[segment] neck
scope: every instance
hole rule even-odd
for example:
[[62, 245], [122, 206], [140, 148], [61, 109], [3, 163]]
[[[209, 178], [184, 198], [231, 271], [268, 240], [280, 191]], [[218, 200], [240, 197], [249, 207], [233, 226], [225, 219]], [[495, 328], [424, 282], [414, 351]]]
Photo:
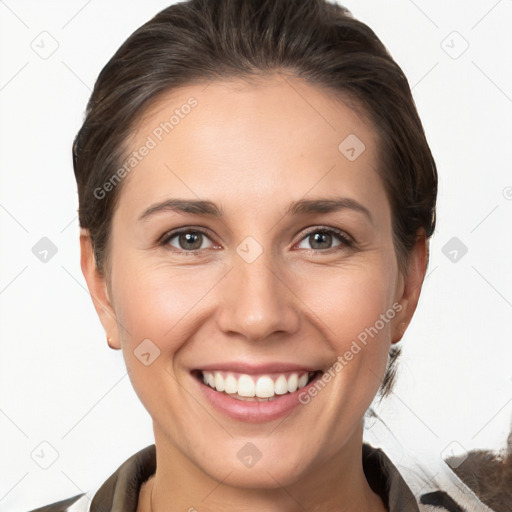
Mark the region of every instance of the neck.
[[264, 510], [270, 512], [295, 512], [299, 509], [315, 512], [325, 511], [348, 512], [386, 512], [386, 508], [379, 496], [372, 491], [364, 474], [362, 463], [362, 423], [352, 437], [330, 460], [312, 468], [303, 474], [299, 480], [285, 487], [269, 477], [269, 488], [248, 488], [229, 485], [229, 473], [220, 481], [216, 481], [198, 468], [179, 450], [165, 442], [165, 436], [159, 436], [155, 428], [155, 439], [157, 459], [157, 471], [145, 484], [140, 491], [138, 512], [175, 512], [208, 510], [210, 512], [232, 512], [242, 510], [248, 512]]

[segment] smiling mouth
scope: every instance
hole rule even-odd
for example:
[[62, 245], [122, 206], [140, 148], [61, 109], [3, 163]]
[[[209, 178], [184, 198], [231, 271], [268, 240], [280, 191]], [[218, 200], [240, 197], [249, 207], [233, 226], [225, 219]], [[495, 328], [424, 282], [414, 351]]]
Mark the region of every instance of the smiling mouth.
[[281, 396], [288, 395], [296, 392], [303, 388], [319, 377], [323, 373], [321, 370], [313, 371], [300, 371], [271, 374], [252, 375], [240, 373], [220, 371], [212, 371], [194, 370], [192, 373], [201, 383], [208, 386], [218, 392], [238, 400], [245, 401], [253, 401], [264, 402], [276, 400]]

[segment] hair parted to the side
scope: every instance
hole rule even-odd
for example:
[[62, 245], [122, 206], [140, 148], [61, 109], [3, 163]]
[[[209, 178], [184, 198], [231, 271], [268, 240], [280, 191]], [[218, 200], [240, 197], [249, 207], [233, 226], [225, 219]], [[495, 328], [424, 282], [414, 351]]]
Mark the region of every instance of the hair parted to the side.
[[[394, 244], [400, 269], [404, 272], [408, 255], [422, 229], [429, 238], [434, 231], [437, 188], [437, 170], [405, 75], [373, 31], [365, 24], [355, 19], [346, 8], [325, 0], [189, 0], [171, 5], [139, 28], [127, 39], [101, 71], [87, 106], [85, 120], [73, 143], [73, 162], [79, 197], [79, 224], [90, 234], [98, 271], [107, 278], [110, 274], [109, 247], [111, 221], [126, 178], [103, 197], [94, 195], [117, 171], [127, 152], [127, 142], [141, 116], [166, 92], [194, 83], [236, 78], [257, 79], [277, 72], [299, 77], [310, 83], [324, 88], [371, 121], [379, 137], [379, 171], [392, 209]], [[392, 345], [387, 370], [379, 392], [383, 398], [391, 392], [400, 346]]]

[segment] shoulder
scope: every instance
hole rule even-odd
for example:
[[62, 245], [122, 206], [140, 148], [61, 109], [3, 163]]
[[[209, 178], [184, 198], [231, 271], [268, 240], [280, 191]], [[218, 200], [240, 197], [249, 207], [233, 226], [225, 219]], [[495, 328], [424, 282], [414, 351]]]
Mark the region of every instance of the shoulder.
[[[492, 510], [479, 500], [472, 490], [464, 484], [446, 464], [437, 464], [433, 471], [428, 464], [420, 463], [413, 459], [407, 460], [403, 457], [398, 458], [396, 453], [392, 452], [391, 457], [382, 449], [363, 442], [363, 467], [368, 480], [373, 490], [382, 496], [390, 512], [408, 511], [413, 512], [492, 512]], [[391, 459], [396, 461], [395, 465]]]
[[[395, 510], [413, 510], [421, 512], [490, 512], [510, 509], [506, 492], [502, 493], [497, 501], [487, 499], [481, 492], [481, 485], [475, 486], [473, 482], [463, 474], [476, 469], [472, 460], [468, 456], [466, 472], [458, 469], [468, 452], [452, 455], [446, 447], [417, 443], [413, 437], [407, 441], [407, 445], [400, 440], [377, 411], [370, 407], [365, 420], [363, 446], [367, 443], [372, 450], [376, 450], [382, 460], [383, 471], [386, 475], [391, 497], [394, 493], [399, 497], [405, 485], [414, 496], [415, 502], [411, 509], [399, 507]], [[478, 471], [478, 481], [480, 482], [483, 471]], [[504, 508], [499, 508], [495, 503], [505, 503]], [[511, 438], [509, 453], [512, 453], [512, 433]]]
[[85, 493], [82, 493], [66, 499], [35, 509], [31, 510], [30, 512], [81, 512], [89, 509], [82, 507], [78, 506], [82, 503], [85, 505], [84, 497], [86, 497]]
[[83, 493], [30, 511], [31, 512], [64, 512], [119, 511], [136, 510], [140, 490], [145, 481], [154, 474], [156, 467], [156, 457], [155, 444], [144, 448], [127, 459], [103, 482], [95, 489], [87, 493]]

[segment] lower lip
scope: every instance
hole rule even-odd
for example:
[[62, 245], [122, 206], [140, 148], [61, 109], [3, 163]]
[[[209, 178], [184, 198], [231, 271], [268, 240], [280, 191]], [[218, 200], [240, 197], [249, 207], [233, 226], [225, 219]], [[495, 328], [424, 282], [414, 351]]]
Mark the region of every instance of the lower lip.
[[246, 401], [233, 398], [223, 392], [219, 392], [192, 376], [199, 386], [202, 392], [213, 407], [233, 419], [251, 423], [259, 423], [266, 422], [278, 419], [288, 415], [300, 405], [304, 405], [299, 400], [299, 395], [307, 393], [309, 388], [321, 377], [320, 373], [314, 377], [312, 381], [302, 388], [294, 392], [281, 395], [270, 401]]

